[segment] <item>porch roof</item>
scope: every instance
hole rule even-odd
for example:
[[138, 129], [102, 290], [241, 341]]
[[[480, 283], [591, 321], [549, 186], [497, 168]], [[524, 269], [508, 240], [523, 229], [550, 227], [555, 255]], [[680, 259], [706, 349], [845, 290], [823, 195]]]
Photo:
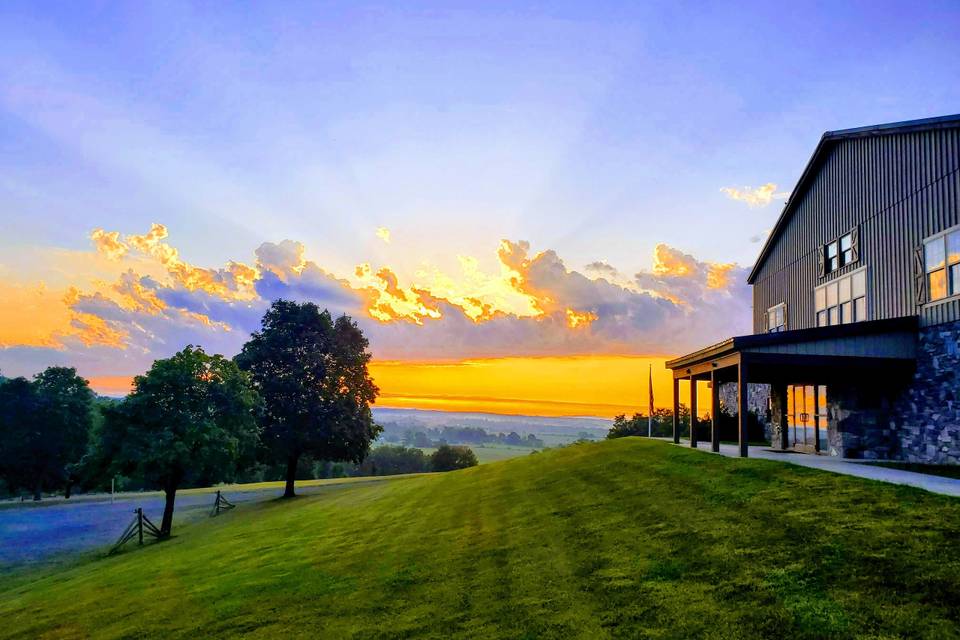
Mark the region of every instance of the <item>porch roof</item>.
[[798, 369], [838, 366], [869, 367], [915, 361], [917, 331], [919, 324], [916, 315], [898, 318], [764, 334], [737, 336], [666, 362], [665, 367], [673, 371], [675, 379], [695, 376], [708, 377], [714, 371], [735, 366], [746, 359], [765, 368], [788, 365]]

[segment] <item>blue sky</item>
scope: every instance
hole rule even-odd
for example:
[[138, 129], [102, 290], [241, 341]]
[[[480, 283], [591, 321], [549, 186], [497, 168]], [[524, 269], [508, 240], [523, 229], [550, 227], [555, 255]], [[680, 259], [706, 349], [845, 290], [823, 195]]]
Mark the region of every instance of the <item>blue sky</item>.
[[[823, 130], [960, 112], [960, 7], [955, 3], [845, 3], [448, 3], [442, 4], [5, 2], [0, 5], [0, 279], [17, 286], [96, 287], [94, 274], [80, 283], [74, 253], [89, 251], [93, 228], [139, 235], [161, 222], [183, 261], [216, 269], [230, 260], [253, 264], [257, 247], [287, 239], [302, 243], [306, 258], [338, 278], [350, 278], [358, 264], [387, 265], [407, 287], [425, 270], [459, 277], [458, 290], [480, 285], [461, 274], [460, 257], [472, 257], [487, 274], [500, 270], [499, 241], [530, 241], [532, 255], [552, 249], [570, 272], [600, 259], [611, 263], [636, 288], [632, 274], [657, 270], [659, 244], [705, 264], [750, 264]], [[723, 187], [756, 187], [777, 184], [770, 204], [751, 207], [720, 192]], [[376, 236], [379, 227], [390, 229], [389, 244]]]

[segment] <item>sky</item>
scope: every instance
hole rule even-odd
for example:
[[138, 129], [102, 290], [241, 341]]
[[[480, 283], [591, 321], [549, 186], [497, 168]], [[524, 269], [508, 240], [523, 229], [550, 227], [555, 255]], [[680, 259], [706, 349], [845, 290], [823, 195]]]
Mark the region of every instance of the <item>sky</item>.
[[960, 112], [960, 4], [943, 3], [600, 3], [140, 3], [0, 2], [0, 373], [31, 376], [49, 365], [73, 365], [101, 392], [119, 394], [154, 361], [191, 344], [234, 356], [274, 298], [309, 300], [356, 319], [370, 339], [382, 405], [547, 415], [610, 415], [644, 409], [651, 367], [658, 407], [671, 404], [664, 359], [752, 329], [746, 274], [821, 135], [829, 130]]

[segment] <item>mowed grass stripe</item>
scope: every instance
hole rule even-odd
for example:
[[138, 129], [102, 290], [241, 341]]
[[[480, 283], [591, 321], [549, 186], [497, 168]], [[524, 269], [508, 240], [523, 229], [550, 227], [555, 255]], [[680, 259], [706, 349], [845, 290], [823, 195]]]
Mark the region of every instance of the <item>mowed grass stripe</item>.
[[173, 541], [79, 565], [55, 575], [18, 577], [16, 588], [0, 592], [1, 637], [168, 637], [503, 638], [692, 637], [719, 638], [847, 637], [852, 638], [957, 637], [960, 620], [960, 501], [919, 491], [768, 461], [730, 459], [636, 438], [560, 449], [452, 473], [329, 487], [319, 495], [242, 507], [215, 519], [181, 528]]

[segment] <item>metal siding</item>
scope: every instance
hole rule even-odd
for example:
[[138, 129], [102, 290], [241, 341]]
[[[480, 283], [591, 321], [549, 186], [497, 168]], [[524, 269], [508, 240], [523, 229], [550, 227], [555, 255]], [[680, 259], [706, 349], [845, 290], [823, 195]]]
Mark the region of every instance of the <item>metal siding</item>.
[[[815, 327], [813, 288], [865, 265], [866, 271], [868, 318], [881, 319], [920, 314], [923, 326], [960, 320], [960, 299], [917, 307], [914, 299], [913, 250], [926, 238], [960, 222], [960, 129], [955, 128], [862, 137], [839, 141], [827, 152], [817, 173], [760, 270], [753, 291], [754, 333], [764, 333], [766, 309], [785, 301], [790, 330]], [[819, 279], [816, 252], [821, 245], [832, 241], [856, 225], [860, 227], [859, 261]]]

